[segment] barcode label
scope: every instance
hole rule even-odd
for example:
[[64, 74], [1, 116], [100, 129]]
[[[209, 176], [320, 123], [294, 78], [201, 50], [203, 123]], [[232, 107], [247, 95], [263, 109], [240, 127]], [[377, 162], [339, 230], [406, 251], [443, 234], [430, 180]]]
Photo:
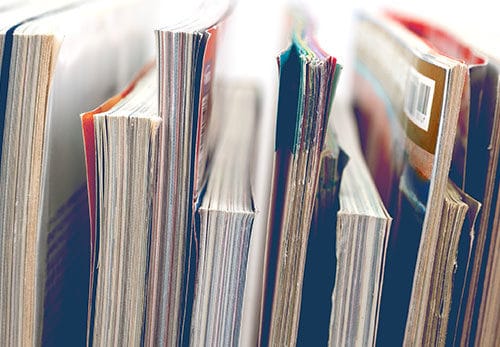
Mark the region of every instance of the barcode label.
[[431, 111], [435, 85], [435, 81], [427, 77], [420, 73], [415, 69], [411, 68], [408, 74], [404, 104], [404, 110], [408, 118], [421, 129], [428, 131], [431, 115]]

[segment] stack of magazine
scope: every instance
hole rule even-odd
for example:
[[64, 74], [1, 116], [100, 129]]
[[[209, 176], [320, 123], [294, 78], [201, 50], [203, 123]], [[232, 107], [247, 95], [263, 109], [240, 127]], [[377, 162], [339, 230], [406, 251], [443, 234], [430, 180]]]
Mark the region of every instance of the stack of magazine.
[[301, 293], [304, 271], [309, 230], [311, 225], [319, 174], [321, 154], [326, 132], [330, 107], [341, 68], [334, 58], [323, 52], [314, 42], [312, 29], [308, 20], [294, 13], [291, 46], [279, 56], [280, 79], [276, 127], [274, 168], [266, 248], [266, 271], [264, 283], [264, 296], [261, 325], [259, 335], [261, 344], [280, 345], [288, 345], [297, 339], [300, 314]]
[[498, 308], [493, 302], [498, 296], [491, 291], [498, 281], [492, 276], [497, 252], [490, 242], [497, 239], [498, 229], [498, 86], [499, 75], [498, 64], [485, 53], [478, 51], [452, 34], [430, 23], [397, 12], [361, 13], [357, 18], [355, 47], [356, 57], [353, 103], [366, 160], [388, 210], [395, 219], [388, 246], [384, 278], [377, 342], [382, 345], [393, 344], [480, 344], [499, 338], [493, 327]]
[[136, 1], [102, 2], [51, 2], [43, 4], [17, 3], [2, 5], [0, 13], [0, 54], [2, 58], [0, 73], [0, 322], [0, 340], [7, 345], [63, 345], [84, 343], [88, 301], [90, 231], [87, 205], [83, 147], [79, 120], [75, 115], [96, 105], [119, 90], [145, 62], [151, 51], [149, 22], [150, 8], [144, 8]]
[[[498, 345], [500, 338], [500, 234], [500, 63], [486, 50], [478, 50], [451, 28], [445, 30], [431, 23], [396, 11], [360, 12], [355, 15], [354, 60], [341, 62], [354, 68], [352, 96], [333, 99], [343, 87], [342, 65], [316, 41], [314, 23], [303, 7], [293, 7], [287, 14], [287, 48], [278, 55], [275, 74], [269, 77], [278, 85], [270, 132], [261, 131], [267, 126], [262, 85], [251, 79], [222, 78], [225, 34], [236, 4], [229, 0], [201, 1], [158, 26], [155, 3], [110, 0], [38, 3], [10, 2], [0, 6], [0, 341], [7, 345], [155, 346], [160, 345], [287, 345]], [[272, 131], [275, 137], [267, 161], [259, 146]], [[261, 206], [258, 183], [268, 183], [268, 204]], [[267, 163], [273, 174], [257, 177]]]
[[230, 10], [227, 3], [219, 2], [197, 8], [204, 17], [189, 16], [179, 22], [156, 30], [157, 62], [146, 66], [125, 90], [81, 117], [86, 150], [88, 187], [92, 222], [95, 229], [92, 250], [89, 314], [87, 338], [92, 344], [103, 345], [123, 344], [128, 345], [231, 345], [239, 343], [242, 332], [242, 314], [247, 274], [249, 248], [256, 212], [252, 190], [254, 153], [252, 144], [259, 118], [259, 89], [249, 81], [216, 81], [216, 53], [218, 37], [223, 23]]

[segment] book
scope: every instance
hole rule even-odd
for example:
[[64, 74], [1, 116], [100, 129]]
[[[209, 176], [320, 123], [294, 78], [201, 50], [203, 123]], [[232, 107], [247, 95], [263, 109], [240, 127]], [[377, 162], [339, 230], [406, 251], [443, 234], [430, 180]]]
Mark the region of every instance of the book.
[[83, 152], [78, 115], [82, 110], [89, 109], [118, 89], [144, 61], [151, 45], [146, 38], [149, 8], [143, 8], [137, 3], [127, 1], [122, 3], [104, 2], [79, 2], [39, 4], [17, 4], [2, 12], [0, 88], [0, 141], [1, 145], [0, 200], [0, 254], [2, 266], [0, 274], [0, 316], [0, 338], [8, 345], [19, 345], [83, 343], [85, 336], [84, 328], [87, 314], [89, 258], [88, 240], [90, 236], [85, 183]]
[[498, 84], [500, 73], [498, 61], [486, 54], [486, 69], [480, 90], [479, 112], [469, 120], [469, 136], [465, 191], [480, 202], [482, 206], [475, 227], [475, 243], [471, 257], [471, 270], [469, 279], [466, 284], [468, 289], [467, 301], [466, 305], [462, 310], [464, 314], [464, 325], [459, 327], [462, 334], [461, 343], [471, 343], [475, 337], [484, 336], [489, 336], [489, 334], [477, 334], [476, 330], [480, 320], [479, 312], [490, 305], [480, 302], [479, 297], [483, 297], [483, 288], [488, 285], [486, 269], [491, 248], [491, 241], [498, 228], [494, 228], [495, 218], [495, 206], [497, 199], [496, 195], [498, 190], [498, 156], [500, 152], [499, 129], [500, 125], [498, 108], [500, 95]]
[[[457, 259], [460, 238], [462, 233], [470, 233], [470, 227], [467, 227], [466, 220], [470, 202], [473, 199], [467, 196], [449, 180], [445, 194], [442, 215], [438, 239], [436, 245], [434, 266], [432, 272], [433, 283], [429, 297], [429, 303], [426, 308], [427, 312], [423, 330], [423, 339], [426, 344], [444, 345], [448, 334], [447, 330], [454, 288], [460, 289], [459, 281], [455, 281], [456, 277], [454, 276], [457, 266], [461, 259]], [[458, 265], [462, 267], [463, 263]]]
[[[480, 31], [471, 36], [471, 30], [466, 30], [455, 24], [447, 23], [446, 28], [455, 35], [466, 39], [467, 44], [484, 56], [486, 61], [486, 70], [480, 88], [481, 93], [479, 112], [469, 120], [469, 127], [466, 180], [465, 185], [467, 192], [481, 203], [482, 207], [476, 223], [473, 235], [474, 241], [471, 247], [467, 275], [464, 287], [464, 294], [454, 308], [458, 316], [448, 336], [453, 336], [453, 343], [483, 343], [491, 338], [494, 342], [495, 336], [491, 323], [495, 318], [485, 319], [484, 313], [495, 311], [495, 303], [486, 301], [486, 297], [493, 294], [488, 288], [495, 281], [491, 275], [491, 262], [494, 256], [490, 256], [490, 252], [495, 253], [494, 243], [496, 231], [495, 224], [498, 217], [496, 211], [498, 184], [498, 156], [499, 150], [498, 117], [498, 80], [499, 76], [498, 59], [495, 55], [496, 47], [489, 36]], [[489, 326], [488, 331], [482, 330], [484, 325]]]
[[493, 220], [491, 216], [495, 189], [495, 181], [498, 152], [497, 134], [494, 129], [498, 125], [496, 111], [498, 96], [497, 86], [498, 74], [497, 63], [486, 54], [476, 51], [473, 46], [458, 40], [447, 32], [430, 23], [399, 16], [398, 20], [439, 50], [464, 61], [468, 67], [459, 116], [450, 176], [470, 197], [468, 201], [470, 208], [472, 200], [476, 199], [473, 205], [482, 204], [480, 211], [473, 210], [477, 215], [476, 223], [468, 229], [473, 237], [469, 247], [469, 252], [461, 252], [465, 256], [456, 260], [460, 267], [466, 266], [465, 278], [455, 276], [453, 284], [458, 291], [462, 288], [461, 296], [453, 295], [459, 301], [451, 304], [460, 307], [453, 312], [460, 314], [458, 318], [453, 320], [448, 337], [457, 342], [457, 333], [461, 335], [461, 343], [467, 344], [476, 338], [476, 330], [480, 307], [478, 297], [482, 296], [485, 271], [489, 251], [488, 242], [492, 234], [491, 224]]
[[176, 23], [169, 23], [156, 31], [159, 74], [159, 116], [162, 120], [159, 143], [158, 173], [153, 208], [151, 251], [148, 286], [148, 304], [146, 316], [145, 344], [188, 344], [190, 334], [189, 319], [193, 304], [192, 295], [195, 278], [195, 265], [192, 260], [196, 252], [194, 224], [195, 214], [201, 190], [206, 182], [206, 172], [208, 153], [207, 135], [211, 111], [212, 93], [212, 82], [215, 76], [216, 46], [219, 29], [230, 10], [229, 1], [218, 1], [213, 3], [203, 2], [196, 8], [194, 13], [189, 13]]
[[[471, 113], [469, 121], [469, 133], [467, 137], [467, 151], [466, 170], [464, 170], [464, 179], [463, 190], [481, 205], [475, 224], [471, 230], [473, 237], [469, 253], [465, 259], [458, 260], [468, 264], [463, 286], [465, 295], [460, 298], [458, 314], [460, 314], [456, 322], [453, 333], [449, 332], [449, 336], [454, 336], [454, 341], [458, 338], [457, 333], [461, 334], [463, 343], [469, 343], [475, 336], [477, 317], [480, 307], [477, 297], [482, 296], [482, 283], [484, 279], [484, 273], [488, 257], [489, 240], [493, 232], [494, 212], [498, 156], [499, 150], [497, 129], [498, 125], [498, 65], [490, 58], [486, 56], [486, 67], [480, 84], [475, 86], [471, 84], [471, 89], [475, 87], [477, 96], [478, 110], [476, 114]], [[471, 102], [474, 95], [471, 91]], [[473, 76], [471, 72], [471, 81]]]
[[[369, 61], [370, 66], [357, 66], [360, 85], [372, 84], [372, 91], [357, 93], [356, 105], [360, 122], [360, 131], [365, 137], [365, 152], [372, 161], [375, 175], [379, 174], [379, 184], [391, 209], [397, 212], [395, 233], [401, 235], [391, 239], [386, 272], [390, 277], [381, 321], [390, 332], [404, 324], [405, 332], [397, 337], [389, 335], [386, 329], [383, 336], [393, 342], [401, 341], [432, 344], [459, 343], [468, 344], [475, 339], [475, 327], [479, 310], [478, 298], [482, 292], [482, 283], [488, 255], [488, 239], [492, 234], [490, 230], [493, 220], [491, 215], [494, 202], [498, 146], [495, 134], [498, 72], [493, 60], [434, 24], [405, 15], [388, 13], [373, 20], [384, 32], [374, 37], [388, 47], [392, 60], [397, 59], [396, 70], [385, 67], [380, 54], [366, 51], [367, 43], [361, 43], [358, 52], [366, 60], [370, 53], [379, 65]], [[427, 184], [423, 184], [425, 176], [425, 157], [433, 153], [416, 148], [414, 144], [426, 146], [421, 141], [432, 135], [432, 129], [422, 122], [432, 121], [435, 98], [441, 99], [444, 94], [436, 90], [437, 80], [424, 71], [422, 78], [412, 70], [422, 65], [413, 63], [398, 49], [394, 40], [406, 43], [417, 57], [442, 66], [441, 56], [453, 59], [456, 64], [465, 64], [466, 69], [463, 77], [447, 86], [447, 94], [454, 88], [458, 92], [463, 85], [458, 101], [447, 101], [444, 112], [457, 112], [456, 120], [449, 125], [442, 125], [438, 135], [447, 138], [435, 147], [433, 168]], [[376, 118], [377, 112], [362, 112], [370, 94], [383, 102], [389, 116], [379, 120], [387, 122], [373, 132], [368, 127]], [[445, 180], [448, 176], [452, 181], [443, 194], [444, 206], [439, 198], [432, 200], [433, 181]], [[451, 165], [440, 170], [436, 157], [439, 146]], [[381, 145], [383, 162], [376, 162], [377, 154], [367, 145], [376, 141]], [[439, 224], [426, 224], [429, 214], [441, 215]], [[455, 138], [453, 146], [448, 146], [448, 137]], [[408, 306], [408, 311], [395, 309]], [[397, 151], [398, 145], [405, 150]], [[391, 172], [384, 176], [384, 170]]]
[[[449, 256], [451, 261], [455, 262], [453, 265], [453, 277], [446, 280], [452, 281], [451, 288], [451, 302], [447, 303], [446, 296], [451, 287], [446, 287], [445, 294], [442, 299], [444, 304], [442, 316], [446, 317], [446, 312], [445, 308], [449, 305], [449, 312], [447, 321], [443, 318], [436, 333], [441, 340], [439, 341], [449, 344], [456, 344], [461, 337], [462, 332], [463, 320], [465, 313], [465, 305], [467, 300], [473, 263], [473, 252], [475, 248], [476, 229], [476, 225], [481, 207], [481, 203], [471, 197], [460, 190], [457, 190], [461, 197], [461, 199], [467, 206], [467, 214], [462, 231], [461, 231], [456, 255], [452, 252]], [[446, 330], [446, 340], [443, 338]], [[449, 243], [447, 247], [453, 247]]]
[[387, 15], [360, 14], [357, 20], [356, 49], [357, 55], [354, 100], [364, 151], [371, 171], [374, 175], [377, 186], [391, 214], [395, 215], [395, 226], [392, 230], [389, 242], [384, 278], [377, 343], [399, 343], [412, 341], [418, 343], [422, 338], [422, 322], [428, 301], [437, 239], [439, 232], [443, 201], [453, 151], [461, 98], [467, 69], [462, 61], [453, 59], [438, 52], [410, 30]]
[[89, 345], [107, 345], [116, 343], [128, 345], [139, 345], [142, 340], [146, 304], [147, 280], [152, 211], [153, 190], [156, 179], [158, 140], [161, 121], [157, 114], [157, 98], [158, 90], [156, 69], [150, 64], [139, 75], [123, 92], [110, 99], [98, 108], [82, 115], [82, 124], [86, 153], [87, 178], [90, 204], [95, 210], [92, 212], [95, 237], [92, 247], [91, 291], [89, 301], [89, 313], [87, 339]]
[[[500, 340], [500, 279], [500, 167], [499, 64], [496, 48], [476, 46], [489, 35], [461, 36], [463, 28], [441, 27], [425, 20], [393, 11], [359, 13], [356, 18], [353, 100], [332, 105], [342, 66], [317, 44], [313, 21], [299, 8], [292, 12], [287, 47], [278, 57], [279, 91], [262, 62], [272, 61], [265, 49], [280, 22], [272, 4], [260, 13], [257, 26], [247, 7], [235, 18], [230, 0], [184, 2], [157, 12], [156, 2], [57, 0], [39, 4], [8, 0], [0, 5], [0, 340], [7, 345], [347, 345], [497, 345]], [[231, 15], [231, 22], [249, 28], [231, 33], [240, 46], [224, 52], [226, 21]], [[157, 27], [152, 11], [160, 13], [169, 22]], [[245, 76], [242, 80], [220, 79], [220, 72]], [[263, 79], [257, 84], [247, 78], [257, 72]], [[327, 32], [328, 39], [338, 42], [337, 30]]]
[[315, 42], [310, 24], [298, 11], [292, 14], [293, 25], [290, 47], [281, 54], [278, 59], [280, 73], [273, 180], [269, 214], [265, 261], [266, 267], [259, 337], [260, 344], [285, 345], [296, 343], [299, 323], [301, 295], [308, 237], [311, 224], [320, 168], [320, 157], [323, 146], [330, 108], [335, 88], [341, 69], [334, 58], [322, 51]]
[[[498, 319], [498, 315], [500, 303], [498, 295], [499, 280], [495, 275], [499, 270], [499, 251], [500, 210], [499, 184], [497, 179], [494, 190], [497, 195], [495, 199], [495, 205], [492, 230], [488, 240], [489, 247], [489, 251], [485, 260], [484, 269], [484, 280], [478, 284], [482, 286], [482, 292], [480, 304], [476, 311], [478, 315], [474, 341], [475, 345], [493, 345], [499, 341], [500, 337], [497, 325]], [[462, 335], [462, 341], [468, 336]]]
[[[125, 90], [94, 110], [82, 115], [82, 126], [85, 138], [90, 199], [95, 199], [95, 231], [93, 280], [88, 333], [89, 344], [109, 344], [115, 341], [126, 344], [139, 344], [143, 342], [143, 331], [146, 327], [145, 312], [149, 300], [147, 288], [154, 188], [157, 176], [158, 143], [161, 120], [157, 115], [157, 95], [156, 70], [150, 63]], [[251, 189], [252, 138], [257, 119], [258, 106], [257, 89], [246, 83], [227, 82], [215, 89], [213, 109], [216, 130], [209, 135], [217, 138], [217, 146], [210, 166], [211, 170], [197, 206], [195, 220], [195, 239], [198, 245], [194, 260], [196, 284], [192, 293], [193, 308], [186, 319], [190, 333], [189, 339], [192, 344], [237, 343], [241, 328], [241, 318], [250, 240], [255, 212]]]
[[209, 136], [217, 136], [217, 144], [210, 163], [207, 184], [201, 195], [201, 202], [197, 209], [195, 222], [196, 238], [198, 244], [196, 256], [196, 281], [193, 295], [194, 299], [190, 330], [191, 332], [190, 343], [194, 345], [235, 345], [241, 342], [241, 331], [248, 327], [242, 326], [242, 313], [246, 284], [249, 249], [256, 213], [251, 185], [253, 173], [254, 157], [253, 139], [258, 122], [259, 106], [258, 89], [249, 82], [225, 81], [214, 88], [214, 101], [212, 111], [213, 119], [219, 123], [217, 131]]
[[337, 268], [336, 245], [336, 234], [337, 212], [339, 208], [339, 199], [338, 195], [344, 169], [348, 160], [348, 156], [338, 144], [338, 138], [330, 123], [326, 132], [326, 137], [320, 160], [321, 162], [317, 192], [314, 204], [313, 216], [307, 244], [307, 250], [305, 263], [297, 342], [300, 346], [314, 340], [319, 344], [327, 345], [329, 334], [329, 325], [332, 308], [332, 293], [334, 288]]
[[339, 345], [374, 345], [376, 340], [381, 297], [384, 279], [384, 267], [392, 220], [383, 203], [367, 167], [362, 154], [353, 114], [351, 109], [345, 102], [339, 104], [331, 125], [335, 128], [340, 144], [349, 155], [349, 161], [345, 167], [339, 192], [339, 207], [336, 218], [336, 247], [337, 268], [334, 289], [332, 293], [332, 306], [328, 344], [332, 346]]
[[[485, 149], [491, 136], [489, 132], [491, 128], [491, 104], [496, 102], [492, 93], [494, 89], [486, 80], [496, 77], [486, 56], [477, 52], [465, 43], [460, 41], [445, 31], [431, 23], [392, 13], [391, 17], [395, 19], [424, 40], [435, 49], [467, 64], [468, 71], [465, 77], [464, 86], [461, 103], [449, 176], [462, 190], [467, 192], [484, 204], [484, 208], [478, 211], [480, 216], [477, 227], [473, 227], [471, 231], [476, 233], [475, 251], [465, 259], [456, 259], [461, 265], [472, 262], [470, 277], [466, 277], [466, 282], [464, 286], [468, 288], [466, 317], [470, 317], [471, 298], [475, 297], [477, 279], [481, 262], [486, 230], [486, 225], [481, 226], [481, 219], [487, 220], [489, 215], [490, 203], [484, 189], [485, 185], [478, 177], [484, 177], [484, 183], [492, 180], [487, 178], [488, 162], [491, 158]], [[441, 309], [426, 306], [427, 313], [421, 313], [422, 317], [441, 315], [445, 316], [447, 301]], [[435, 273], [435, 288], [431, 290], [429, 301], [432, 305], [433, 295], [439, 292], [440, 276]], [[435, 338], [434, 330], [423, 331], [423, 339], [429, 342]], [[462, 336], [468, 336], [471, 326], [465, 319], [465, 334], [461, 326]], [[440, 262], [436, 260], [433, 265], [434, 271], [442, 274], [445, 270], [439, 270]], [[437, 260], [443, 249], [438, 240], [437, 248], [435, 252]], [[441, 323], [441, 327], [447, 325], [444, 318]], [[455, 287], [460, 287], [460, 283], [454, 283]], [[457, 228], [454, 234], [458, 233], [461, 228]], [[445, 230], [440, 230], [440, 237]], [[445, 248], [450, 244], [445, 242]], [[490, 96], [483, 99], [483, 95]]]

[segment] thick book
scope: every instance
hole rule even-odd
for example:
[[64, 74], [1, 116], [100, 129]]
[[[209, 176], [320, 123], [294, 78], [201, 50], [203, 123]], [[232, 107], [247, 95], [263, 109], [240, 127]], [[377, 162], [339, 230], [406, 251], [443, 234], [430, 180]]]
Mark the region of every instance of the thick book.
[[432, 271], [436, 254], [442, 210], [455, 139], [467, 69], [462, 59], [453, 59], [439, 51], [405, 25], [389, 14], [361, 14], [357, 16], [356, 49], [356, 69], [354, 95], [354, 105], [359, 124], [363, 149], [369, 166], [382, 197], [394, 219], [394, 227], [391, 233], [386, 261], [377, 342], [383, 344], [408, 342], [421, 343], [423, 336], [423, 325], [432, 287]]
[[[477, 326], [474, 340], [476, 345], [496, 345], [500, 339], [500, 332], [497, 324], [500, 318], [499, 311], [500, 313], [500, 281], [497, 275], [500, 270], [500, 196], [499, 180], [497, 176], [494, 191], [496, 195], [493, 206], [496, 206], [492, 213], [492, 226], [491, 233], [487, 239], [489, 248], [487, 255], [483, 260], [484, 278], [480, 280], [479, 285], [482, 290], [482, 295], [477, 297], [476, 305], [479, 307], [476, 309], [477, 315]], [[462, 335], [462, 341], [469, 337]], [[468, 341], [473, 341], [470, 337]]]
[[300, 306], [300, 314], [297, 341], [297, 345], [306, 345], [312, 341], [326, 345], [328, 341], [330, 319], [332, 308], [332, 293], [335, 283], [335, 277], [337, 269], [336, 246], [336, 233], [337, 213], [339, 209], [339, 189], [344, 169], [349, 157], [340, 147], [331, 122], [327, 130], [324, 148], [321, 153], [321, 164], [312, 221], [307, 244], [307, 250], [301, 301]]
[[332, 123], [338, 135], [339, 143], [349, 156], [349, 161], [345, 168], [339, 190], [339, 207], [336, 224], [336, 255], [337, 263], [335, 285], [332, 295], [332, 309], [330, 321], [329, 346], [348, 345], [363, 345], [367, 346], [375, 344], [384, 279], [384, 269], [392, 219], [386, 209], [373, 181], [362, 154], [352, 110], [348, 105], [339, 103]]
[[94, 235], [91, 258], [93, 266], [90, 279], [89, 315], [87, 335], [88, 345], [111, 345], [117, 343], [127, 345], [140, 345], [143, 340], [142, 332], [144, 328], [147, 286], [147, 279], [152, 212], [153, 190], [156, 179], [158, 140], [161, 121], [157, 114], [157, 71], [149, 64], [125, 90], [94, 110], [81, 115], [85, 148], [89, 199], [93, 218], [92, 222]]
[[193, 293], [195, 281], [195, 269], [196, 245], [194, 224], [196, 208], [203, 187], [206, 183], [206, 170], [209, 156], [208, 133], [211, 115], [212, 83], [216, 74], [216, 49], [218, 33], [226, 15], [230, 10], [229, 1], [204, 2], [176, 23], [170, 23], [156, 30], [159, 80], [159, 116], [162, 120], [159, 149], [158, 172], [153, 209], [151, 252], [148, 289], [148, 304], [146, 316], [145, 344], [188, 344], [190, 335], [190, 320], [193, 303]]
[[[489, 261], [490, 241], [495, 235], [494, 220], [494, 212], [498, 178], [497, 171], [499, 147], [498, 123], [498, 65], [496, 61], [473, 47], [474, 40], [469, 43], [459, 40], [452, 30], [447, 31], [429, 22], [396, 13], [390, 13], [389, 17], [417, 36], [437, 54], [442, 54], [465, 63], [467, 68], [464, 80], [449, 176], [456, 185], [455, 189], [463, 196], [469, 211], [462, 229], [457, 225], [453, 228], [441, 221], [435, 244], [426, 246], [428, 254], [434, 257], [434, 261], [428, 263], [431, 285], [423, 290], [423, 297], [415, 300], [415, 311], [411, 306], [406, 327], [406, 340], [421, 339], [426, 344], [455, 344], [459, 342], [466, 345], [479, 340], [488, 334], [476, 330], [486, 321], [481, 315], [489, 305], [481, 302], [488, 290], [490, 274]], [[407, 197], [402, 197], [401, 203], [403, 214], [410, 219], [411, 215]], [[415, 89], [413, 79], [408, 79], [407, 87], [414, 88], [417, 99], [422, 88]], [[452, 205], [447, 200], [441, 211], [459, 208], [456, 203]], [[422, 284], [414, 283], [413, 291], [418, 293]]]
[[238, 345], [241, 341], [241, 331], [249, 327], [242, 326], [242, 313], [246, 286], [249, 249], [256, 213], [253, 196], [252, 178], [254, 165], [254, 138], [258, 120], [259, 108], [259, 100], [258, 89], [249, 82], [226, 81], [215, 87], [212, 115], [217, 119], [217, 131], [211, 133], [217, 143], [209, 168], [206, 187], [201, 194], [201, 200], [196, 212], [195, 223], [197, 246], [194, 298], [190, 332], [190, 345]]
[[298, 11], [293, 13], [293, 28], [291, 34], [291, 45], [278, 58], [280, 75], [273, 177], [266, 246], [263, 300], [259, 333], [260, 344], [281, 345], [288, 345], [296, 343], [299, 323], [303, 278], [309, 232], [311, 225], [320, 169], [320, 159], [326, 131], [331, 103], [341, 68], [335, 58], [322, 51], [314, 40], [311, 24]]
[[348, 156], [339, 146], [337, 137], [330, 120], [323, 149], [321, 155], [321, 162], [317, 192], [314, 204], [313, 216], [307, 244], [307, 250], [303, 281], [301, 305], [297, 341], [297, 345], [306, 345], [312, 341], [326, 345], [329, 337], [330, 318], [332, 309], [332, 294], [334, 287], [337, 267], [336, 246], [336, 233], [337, 213], [339, 209], [339, 190], [344, 169], [348, 160]]
[[149, 9], [129, 1], [121, 3], [104, 1], [100, 2], [73, 2], [41, 4], [19, 4], [1, 13], [0, 46], [1, 63], [0, 74], [0, 143], [1, 147], [0, 198], [0, 317], [0, 340], [9, 345], [26, 345], [84, 343], [87, 312], [89, 255], [88, 215], [82, 140], [78, 114], [93, 107], [120, 89], [143, 63], [151, 47], [147, 29]]
[[[461, 252], [462, 257], [454, 260], [461, 268], [466, 267], [464, 277], [454, 276], [452, 290], [465, 293], [453, 306], [461, 306], [458, 319], [453, 320], [455, 333], [448, 334], [450, 341], [454, 341], [456, 332], [460, 331], [463, 344], [474, 339], [478, 308], [477, 297], [482, 295], [481, 283], [488, 250], [486, 241], [491, 233], [488, 228], [495, 173], [495, 164], [499, 147], [494, 145], [494, 138], [498, 136], [494, 132], [494, 109], [497, 102], [496, 81], [498, 77], [497, 69], [487, 56], [479, 52], [466, 43], [458, 39], [449, 32], [429, 22], [392, 12], [391, 17], [417, 35], [435, 50], [467, 64], [467, 72], [464, 83], [449, 177], [463, 193], [469, 194], [469, 201], [474, 205], [473, 200], [482, 205], [480, 210], [475, 211], [477, 216], [475, 225], [462, 232], [474, 235], [469, 247], [470, 252]], [[447, 295], [447, 288], [440, 292], [441, 280], [447, 270], [442, 264], [442, 258], [449, 246], [454, 243], [444, 241], [442, 235], [447, 232], [445, 228], [440, 230], [434, 254], [436, 258], [433, 264], [433, 287], [430, 292], [426, 307], [422, 309], [421, 317], [425, 317], [422, 332], [425, 343], [433, 343], [438, 335], [434, 329], [426, 327], [433, 316], [441, 316], [439, 327], [446, 326], [448, 317], [446, 311], [449, 302], [443, 299], [441, 308], [432, 303], [440, 300], [439, 296]], [[452, 232], [451, 242], [461, 230], [457, 227]], [[445, 339], [441, 338], [439, 343], [445, 343]]]
[[423, 325], [423, 342], [428, 345], [444, 345], [448, 340], [448, 345], [453, 339], [453, 335], [448, 333], [448, 326], [452, 326], [457, 312], [452, 310], [452, 301], [459, 302], [456, 295], [461, 295], [463, 291], [464, 279], [462, 275], [467, 268], [468, 253], [460, 253], [461, 240], [469, 241], [474, 232], [474, 223], [476, 219], [480, 204], [462, 191], [450, 179], [445, 193], [438, 238], [436, 245], [434, 266], [432, 270], [432, 285], [426, 309], [427, 313]]
[[494, 286], [499, 286], [495, 275], [498, 265], [494, 265], [498, 258], [498, 241], [500, 217], [499, 210], [499, 199], [498, 195], [500, 182], [499, 168], [500, 140], [500, 63], [498, 59], [489, 58], [487, 74], [484, 82], [482, 107], [480, 116], [471, 124], [476, 140], [475, 147], [471, 149], [472, 162], [469, 177], [473, 191], [466, 190], [483, 204], [476, 228], [476, 245], [473, 257], [473, 269], [467, 302], [465, 327], [462, 334], [461, 343], [472, 343], [473, 337], [476, 344], [486, 343], [488, 336], [492, 336], [492, 341], [500, 341], [500, 335], [493, 323], [499, 318], [496, 312], [500, 311], [500, 302]]
[[469, 266], [464, 287], [464, 294], [460, 296], [456, 304], [452, 303], [456, 318], [449, 327], [450, 344], [492, 344], [499, 340], [498, 329], [496, 325], [500, 305], [497, 296], [495, 269], [498, 255], [498, 194], [499, 186], [498, 161], [500, 148], [499, 75], [499, 66], [497, 47], [494, 40], [481, 28], [465, 28], [457, 23], [445, 21], [446, 29], [458, 37], [463, 37], [469, 45], [486, 57], [486, 72], [481, 86], [480, 103], [479, 113], [469, 119], [469, 128], [465, 190], [482, 204], [481, 210], [476, 222], [474, 232], [471, 237], [475, 240], [470, 248]]
[[[138, 345], [144, 343], [143, 331], [147, 329], [146, 308], [150, 300], [148, 289], [151, 231], [154, 191], [157, 175], [159, 136], [162, 120], [157, 115], [157, 71], [149, 64], [125, 90], [94, 110], [82, 115], [82, 125], [86, 148], [87, 175], [95, 235], [92, 258], [91, 294], [89, 306], [88, 344], [107, 345], [115, 342]], [[234, 344], [240, 342], [241, 320], [245, 290], [249, 246], [256, 212], [252, 194], [253, 140], [258, 114], [258, 93], [256, 87], [246, 83], [227, 82], [215, 88], [213, 110], [216, 131], [211, 132], [209, 142], [216, 143], [207, 176], [207, 184], [200, 194], [200, 202], [196, 207], [194, 226], [195, 253], [192, 263], [195, 281], [191, 295], [187, 300], [192, 300], [192, 311], [186, 312], [190, 344]]]

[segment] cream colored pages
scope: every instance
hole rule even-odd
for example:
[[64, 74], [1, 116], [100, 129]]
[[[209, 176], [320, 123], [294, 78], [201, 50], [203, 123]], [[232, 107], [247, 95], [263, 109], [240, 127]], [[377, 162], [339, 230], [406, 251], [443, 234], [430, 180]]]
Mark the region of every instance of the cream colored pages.
[[147, 293], [147, 277], [152, 209], [153, 191], [156, 178], [158, 138], [161, 121], [157, 114], [157, 99], [158, 87], [156, 79], [156, 69], [150, 69], [148, 73], [140, 78], [126, 96], [108, 111], [93, 115], [96, 150], [95, 158], [96, 168], [96, 237], [96, 260], [98, 267], [95, 272], [91, 302], [91, 316], [89, 320], [89, 345], [140, 345], [143, 340], [142, 332], [144, 328]]
[[[86, 315], [88, 256], [88, 220], [80, 126], [78, 113], [97, 104], [114, 92], [139, 68], [148, 52], [142, 44], [147, 41], [146, 26], [131, 25], [133, 16], [142, 16], [134, 2], [119, 3], [112, 2], [80, 3], [67, 2], [63, 5], [48, 4], [36, 14], [28, 12], [7, 35], [12, 34], [11, 59], [1, 64], [10, 64], [10, 76], [2, 75], [7, 81], [7, 94], [2, 162], [2, 175], [0, 187], [4, 193], [2, 212], [2, 232], [9, 231], [10, 237], [1, 245], [13, 253], [2, 252], [2, 257], [6, 257], [0, 281], [2, 285], [2, 311], [12, 306], [10, 317], [2, 312], [1, 339], [8, 344], [36, 345], [42, 343], [59, 343], [69, 335], [81, 341], [85, 338], [79, 328]], [[129, 54], [131, 47], [139, 55]], [[127, 35], [117, 34], [122, 29]]]
[[[249, 249], [256, 214], [251, 184], [254, 166], [254, 137], [260, 110], [258, 103], [258, 89], [250, 83], [228, 81], [215, 89], [213, 116], [221, 120], [217, 134], [217, 144], [210, 166], [206, 190], [197, 213], [199, 217], [198, 233], [199, 241], [197, 268], [190, 341], [191, 346], [206, 345], [236, 345], [241, 339], [241, 334], [245, 327], [242, 320], [243, 301], [247, 286], [247, 270], [249, 262], [254, 260], [249, 258]], [[252, 304], [259, 306], [257, 301]]]
[[347, 104], [339, 102], [333, 106], [335, 111], [332, 123], [338, 136], [339, 144], [350, 157], [343, 173], [339, 193], [340, 208], [337, 214], [337, 271], [334, 290], [332, 296], [332, 312], [331, 316], [329, 345], [374, 345], [377, 331], [378, 316], [382, 286], [387, 243], [392, 220], [385, 208], [362, 156], [352, 111]]

